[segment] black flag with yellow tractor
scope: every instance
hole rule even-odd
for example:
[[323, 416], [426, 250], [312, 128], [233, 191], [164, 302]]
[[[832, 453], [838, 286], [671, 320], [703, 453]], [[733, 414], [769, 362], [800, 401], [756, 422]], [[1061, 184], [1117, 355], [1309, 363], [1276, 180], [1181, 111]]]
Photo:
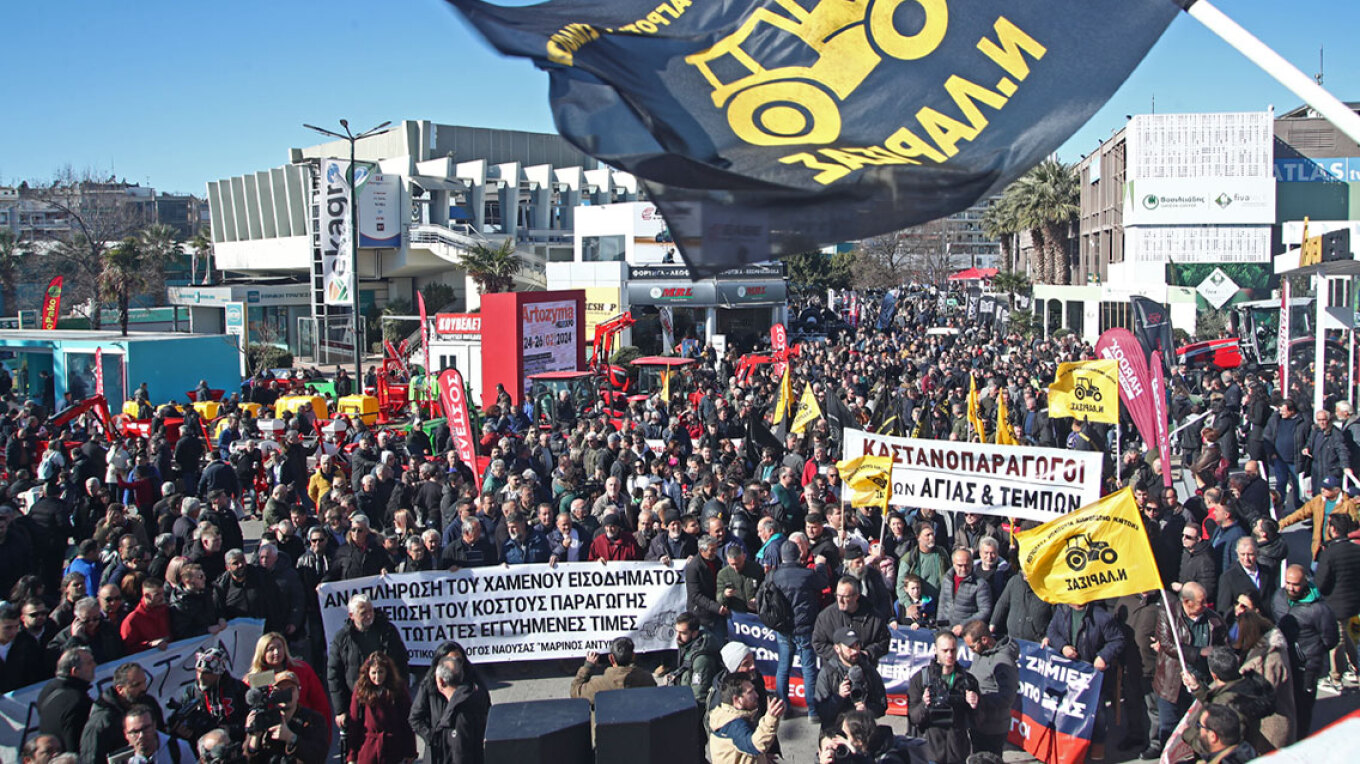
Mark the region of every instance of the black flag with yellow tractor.
[[557, 130], [580, 150], [642, 179], [693, 271], [706, 275], [740, 264], [808, 251], [823, 243], [861, 239], [950, 215], [1000, 190], [1057, 148], [1098, 110], [1131, 73], [1187, 0], [967, 0], [554, 0], [511, 8], [476, 0], [449, 0], [501, 53], [528, 58], [551, 74], [550, 99]]
[[1050, 603], [1080, 604], [1096, 600], [1162, 589], [1162, 584], [1145, 529], [1130, 488], [1125, 488], [1094, 503], [1032, 529], [1014, 534], [1018, 543], [1021, 567], [1036, 595]]

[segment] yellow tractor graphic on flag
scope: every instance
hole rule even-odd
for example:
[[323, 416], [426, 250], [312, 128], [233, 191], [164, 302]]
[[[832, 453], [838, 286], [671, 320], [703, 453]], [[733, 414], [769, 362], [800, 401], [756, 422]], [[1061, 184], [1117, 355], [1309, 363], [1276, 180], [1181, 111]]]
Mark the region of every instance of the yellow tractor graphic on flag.
[[[755, 10], [736, 31], [708, 49], [686, 57], [686, 62], [696, 67], [713, 88], [712, 99], [718, 109], [726, 108], [728, 122], [734, 133], [746, 143], [763, 146], [830, 143], [839, 137], [841, 129], [839, 102], [846, 101], [886, 56], [901, 60], [916, 60], [933, 52], [944, 38], [948, 23], [947, 0], [816, 0], [810, 11], [794, 0], [773, 0], [787, 15], [766, 7]], [[766, 68], [742, 47], [754, 33], [765, 31], [769, 26], [798, 38], [779, 45], [781, 54], [795, 46], [817, 53], [817, 61], [809, 65]], [[915, 34], [902, 34], [894, 22], [898, 8], [908, 3], [920, 5], [925, 21]], [[726, 81], [721, 78], [735, 68], [749, 72]]]

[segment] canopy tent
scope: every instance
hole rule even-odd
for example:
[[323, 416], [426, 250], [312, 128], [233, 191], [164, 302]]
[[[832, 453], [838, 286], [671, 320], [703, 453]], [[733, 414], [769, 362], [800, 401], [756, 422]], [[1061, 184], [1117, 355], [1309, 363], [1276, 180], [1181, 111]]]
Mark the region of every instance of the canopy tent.
[[954, 274], [948, 277], [949, 280], [983, 280], [990, 279], [998, 273], [998, 269], [994, 268], [970, 268]]

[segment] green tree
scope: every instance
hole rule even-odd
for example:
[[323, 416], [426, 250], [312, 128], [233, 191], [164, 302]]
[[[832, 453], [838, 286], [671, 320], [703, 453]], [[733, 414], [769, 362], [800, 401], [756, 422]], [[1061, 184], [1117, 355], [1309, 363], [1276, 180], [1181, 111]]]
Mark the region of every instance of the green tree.
[[856, 260], [854, 252], [838, 253], [831, 255], [818, 251], [812, 251], [783, 257], [790, 283], [800, 288], [824, 292], [828, 288], [843, 289], [849, 287], [853, 265]]
[[18, 282], [31, 253], [27, 242], [9, 228], [0, 228], [0, 294], [6, 313], [17, 314], [18, 309], [17, 290]]
[[1007, 294], [1009, 307], [1014, 308], [1016, 294], [1024, 292], [1030, 289], [1030, 280], [1022, 273], [1008, 270], [997, 273], [990, 283], [995, 291]]
[[514, 277], [523, 267], [523, 261], [515, 252], [515, 242], [507, 238], [498, 248], [479, 244], [463, 256], [464, 268], [477, 285], [479, 294], [499, 293], [513, 291]]
[[106, 250], [102, 256], [103, 268], [99, 277], [100, 293], [107, 299], [115, 301], [118, 311], [119, 324], [123, 337], [128, 335], [128, 311], [131, 297], [144, 287], [147, 277], [147, 259], [144, 254], [140, 240], [135, 237], [128, 237], [118, 244]]
[[[418, 322], [405, 320], [389, 320], [381, 321], [383, 339], [391, 342], [395, 345], [402, 339], [418, 328]], [[382, 317], [414, 315], [415, 309], [410, 301], [405, 299], [396, 299], [388, 301], [381, 311]]]
[[1069, 227], [1079, 214], [1080, 184], [1074, 167], [1054, 159], [1048, 159], [1034, 167], [1007, 189], [1006, 194], [1013, 197], [1018, 222], [1021, 228], [1030, 230], [1039, 258], [1030, 271], [1040, 283], [1067, 284], [1070, 276], [1066, 253]]
[[428, 311], [432, 314], [453, 305], [457, 298], [457, 292], [453, 286], [443, 283], [436, 282], [422, 286], [419, 290], [425, 298]]
[[200, 257], [204, 262], [204, 276], [203, 283], [211, 283], [210, 274], [211, 274], [213, 245], [209, 227], [203, 227], [188, 240], [187, 245], [191, 259], [191, 268], [190, 281], [191, 285], [199, 283], [198, 276], [198, 268]]
[[1014, 236], [1021, 231], [1014, 196], [1004, 195], [992, 203], [983, 214], [982, 220], [983, 232], [989, 238], [999, 240], [1005, 265], [1004, 270], [1010, 271], [1016, 269], [1014, 245]]
[[157, 223], [142, 228], [138, 233], [139, 247], [146, 271], [144, 275], [141, 291], [154, 292], [151, 296], [156, 304], [164, 298], [166, 269], [182, 255], [182, 246], [177, 240], [177, 231], [169, 225]]

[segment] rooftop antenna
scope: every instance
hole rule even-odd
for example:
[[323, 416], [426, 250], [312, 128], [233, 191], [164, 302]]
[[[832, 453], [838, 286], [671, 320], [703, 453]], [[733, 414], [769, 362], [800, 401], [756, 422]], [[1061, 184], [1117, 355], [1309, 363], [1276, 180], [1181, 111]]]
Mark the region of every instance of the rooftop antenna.
[[1318, 72], [1314, 77], [1318, 84], [1318, 85], [1322, 85], [1324, 77], [1324, 57], [1325, 47], [1320, 45], [1319, 54], [1319, 68]]
[[1151, 97], [1151, 113], [1156, 114], [1155, 97], [1155, 92]]

